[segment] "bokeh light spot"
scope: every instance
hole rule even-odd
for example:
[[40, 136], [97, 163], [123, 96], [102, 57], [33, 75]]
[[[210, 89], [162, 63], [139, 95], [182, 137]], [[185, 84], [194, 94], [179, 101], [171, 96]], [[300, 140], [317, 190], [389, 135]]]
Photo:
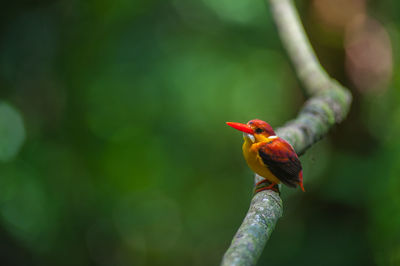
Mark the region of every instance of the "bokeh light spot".
[[9, 161], [14, 158], [20, 149], [24, 141], [25, 137], [25, 130], [22, 118], [18, 111], [15, 108], [8, 104], [3, 102], [4, 103], [0, 103], [0, 161], [4, 162]]
[[373, 90], [378, 91], [386, 90], [392, 75], [393, 62], [392, 47], [390, 37], [383, 25], [373, 18], [364, 16], [358, 16], [346, 29], [345, 47], [346, 57], [346, 69], [351, 80], [360, 91], [369, 91]]
[[266, 14], [265, 6], [262, 1], [241, 1], [223, 0], [219, 1], [209, 0], [203, 0], [204, 3], [211, 9], [221, 18], [225, 20], [243, 24], [253, 23], [258, 17], [265, 18], [265, 12]]

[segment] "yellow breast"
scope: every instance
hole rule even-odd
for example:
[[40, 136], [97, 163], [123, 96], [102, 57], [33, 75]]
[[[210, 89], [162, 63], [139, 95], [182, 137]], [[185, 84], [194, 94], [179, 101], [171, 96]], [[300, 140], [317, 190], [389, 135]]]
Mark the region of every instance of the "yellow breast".
[[258, 155], [258, 151], [255, 147], [256, 143], [254, 143], [249, 139], [244, 137], [245, 141], [242, 148], [244, 157], [250, 169], [259, 175], [265, 178], [271, 182], [278, 184], [280, 183], [279, 179], [274, 176], [268, 168], [263, 162], [261, 157]]

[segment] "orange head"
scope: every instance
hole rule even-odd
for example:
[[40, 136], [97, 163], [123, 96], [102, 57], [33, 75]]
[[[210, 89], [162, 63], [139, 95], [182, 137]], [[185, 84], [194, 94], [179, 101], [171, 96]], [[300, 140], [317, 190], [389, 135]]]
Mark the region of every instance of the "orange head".
[[274, 130], [272, 128], [269, 124], [264, 121], [257, 119], [252, 119], [254, 120], [250, 120], [247, 124], [243, 124], [234, 122], [227, 122], [228, 125], [238, 130], [256, 137], [261, 135], [265, 137], [274, 136], [275, 134]]

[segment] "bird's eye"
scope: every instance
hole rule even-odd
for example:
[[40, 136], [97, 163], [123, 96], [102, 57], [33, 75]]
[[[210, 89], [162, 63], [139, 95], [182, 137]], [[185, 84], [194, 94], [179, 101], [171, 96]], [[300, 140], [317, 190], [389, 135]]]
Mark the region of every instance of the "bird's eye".
[[257, 133], [262, 133], [263, 129], [259, 128], [256, 128], [255, 131]]

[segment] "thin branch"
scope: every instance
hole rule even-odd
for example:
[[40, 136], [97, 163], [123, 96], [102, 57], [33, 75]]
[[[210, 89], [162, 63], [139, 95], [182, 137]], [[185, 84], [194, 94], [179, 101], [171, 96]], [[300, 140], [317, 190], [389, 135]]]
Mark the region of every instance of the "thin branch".
[[297, 75], [304, 86], [308, 95], [312, 95], [321, 91], [329, 87], [330, 79], [329, 75], [325, 71], [320, 64], [312, 48], [302, 25], [298, 14], [291, 0], [269, 0], [271, 10], [281, 38], [281, 40], [295, 68]]
[[[318, 61], [306, 35], [298, 14], [291, 0], [268, 0], [283, 44], [287, 51], [297, 74], [308, 95], [313, 96], [304, 105], [300, 111], [298, 117], [277, 130], [277, 135], [286, 140], [291, 144], [299, 155], [303, 154], [309, 147], [326, 135], [331, 127], [340, 122], [346, 117], [350, 107], [352, 99], [350, 92], [336, 81], [329, 77]], [[253, 198], [249, 210], [224, 257], [221, 265], [225, 266], [238, 265], [255, 265], [278, 220], [282, 216], [283, 210], [282, 201], [278, 193], [268, 190], [257, 193]], [[256, 182], [261, 177], [255, 175]]]

